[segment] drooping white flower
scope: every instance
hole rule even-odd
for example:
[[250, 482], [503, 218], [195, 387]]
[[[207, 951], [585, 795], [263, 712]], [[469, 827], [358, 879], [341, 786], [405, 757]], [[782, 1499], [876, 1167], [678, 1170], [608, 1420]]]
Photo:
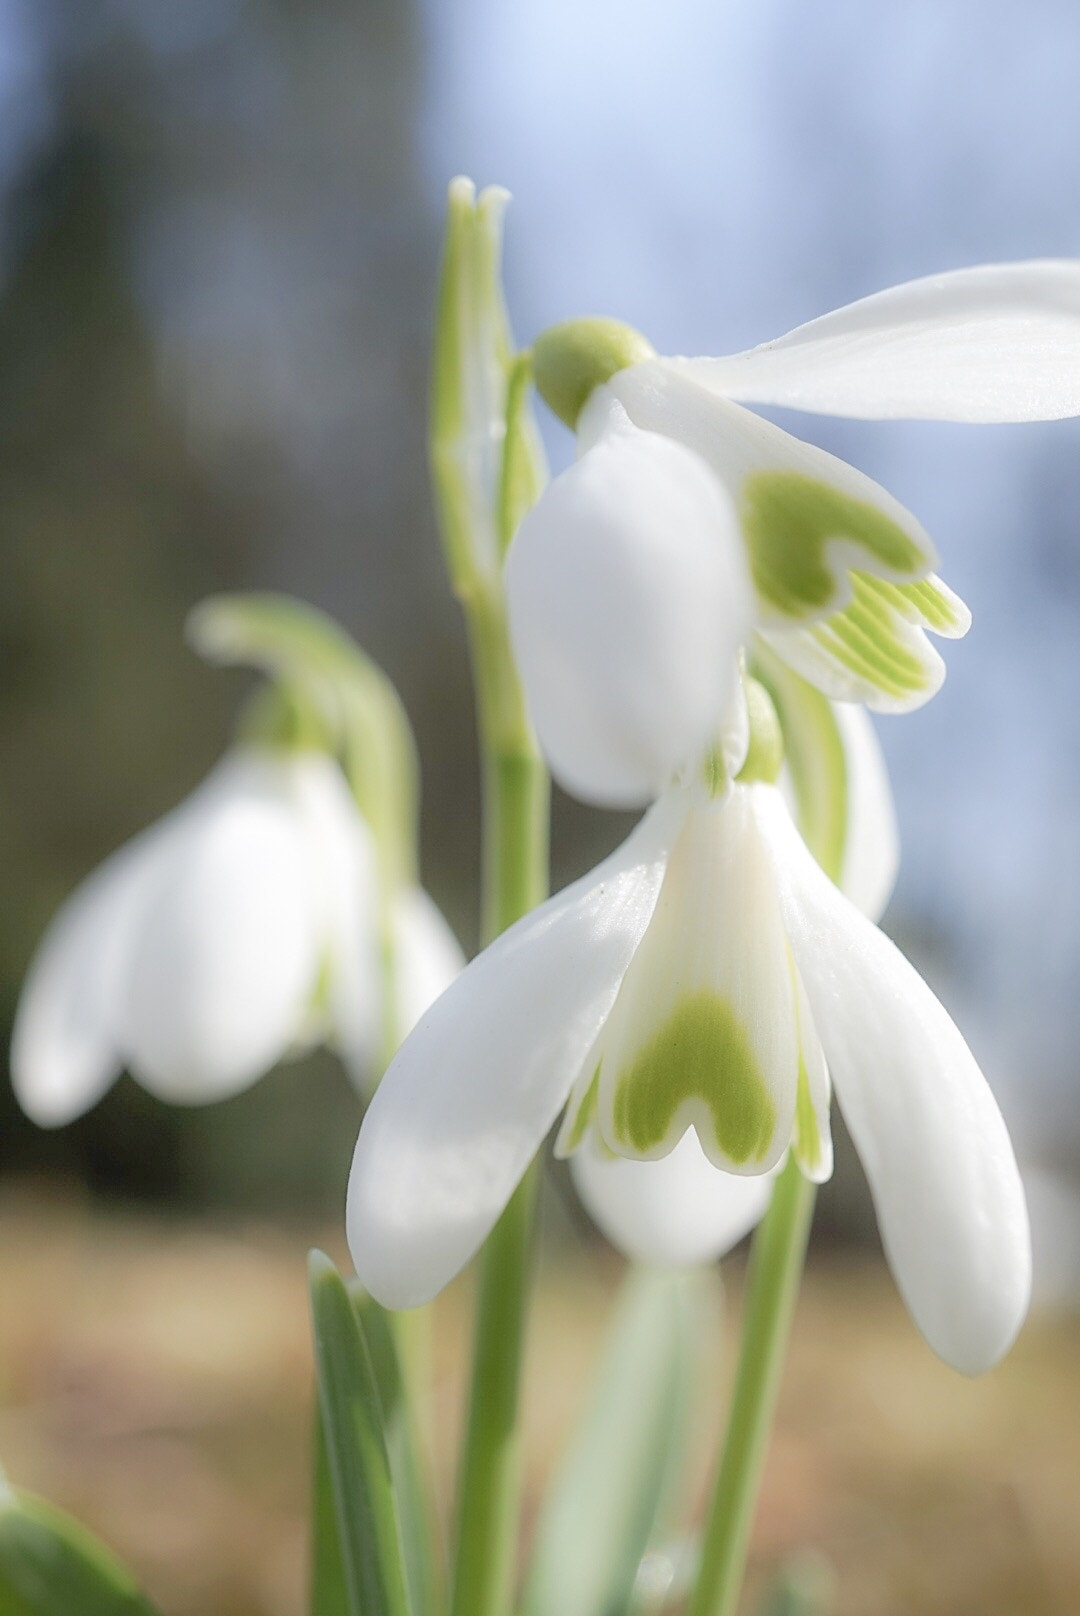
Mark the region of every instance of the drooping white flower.
[[[240, 1092], [292, 1050], [323, 1039], [336, 1047], [359, 1087], [371, 1083], [385, 1042], [389, 1015], [401, 1037], [461, 967], [460, 950], [441, 915], [420, 888], [405, 888], [381, 914], [374, 842], [335, 761], [322, 751], [244, 744], [229, 752], [187, 800], [106, 860], [59, 909], [31, 964], [18, 1006], [12, 1046], [12, 1081], [23, 1109], [42, 1126], [63, 1125], [96, 1102], [125, 1067], [158, 1097], [178, 1104], [211, 1101]], [[394, 963], [392, 997], [385, 992], [383, 923], [389, 928]]]
[[722, 359], [659, 359], [639, 335], [609, 321], [574, 321], [545, 333], [534, 346], [536, 382], [550, 405], [578, 432], [579, 460], [552, 483], [520, 526], [505, 572], [515, 642], [539, 735], [557, 777], [579, 796], [607, 804], [645, 803], [719, 731], [731, 692], [731, 656], [753, 635], [827, 695], [893, 712], [920, 705], [940, 686], [945, 668], [926, 635], [962, 636], [970, 620], [964, 604], [934, 575], [935, 549], [920, 523], [872, 479], [742, 407], [751, 402], [861, 418], [913, 418], [989, 422], [1060, 418], [1080, 413], [1080, 263], [1038, 261], [969, 269], [916, 281], [854, 303], [746, 353]]
[[[828, 1176], [830, 1078], [868, 1174], [889, 1259], [914, 1319], [940, 1356], [970, 1372], [989, 1366], [1008, 1348], [1026, 1310], [1030, 1261], [1024, 1197], [1004, 1123], [977, 1065], [944, 1009], [891, 943], [830, 881], [807, 850], [776, 786], [741, 783], [714, 801], [694, 787], [673, 787], [611, 858], [507, 931], [475, 960], [421, 1021], [394, 1060], [361, 1128], [349, 1187], [348, 1230], [356, 1272], [386, 1306], [415, 1306], [435, 1294], [477, 1250], [551, 1125], [564, 1113], [559, 1137], [591, 1205], [626, 1244], [640, 1255], [690, 1262], [728, 1247], [764, 1210], [771, 1172], [791, 1146], [810, 1177]], [[622, 1182], [603, 1177], [612, 1154]]]

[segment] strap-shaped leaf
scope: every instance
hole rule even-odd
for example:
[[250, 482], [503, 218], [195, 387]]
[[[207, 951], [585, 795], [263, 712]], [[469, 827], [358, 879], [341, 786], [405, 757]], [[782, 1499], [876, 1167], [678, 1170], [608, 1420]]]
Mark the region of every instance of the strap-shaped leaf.
[[352, 1616], [340, 1537], [320, 1402], [317, 1396], [314, 1419], [312, 1484], [310, 1616]]
[[397, 1509], [380, 1400], [369, 1351], [345, 1285], [329, 1257], [313, 1251], [309, 1261], [316, 1367], [330, 1483], [336, 1510], [348, 1616], [410, 1616]]
[[437, 1550], [437, 1529], [429, 1468], [419, 1435], [420, 1412], [409, 1395], [406, 1375], [407, 1343], [401, 1342], [394, 1325], [404, 1329], [422, 1328], [428, 1319], [425, 1310], [414, 1310], [393, 1318], [356, 1283], [349, 1288], [369, 1353], [379, 1393], [388, 1452], [397, 1501], [406, 1575], [413, 1609], [428, 1616], [437, 1616], [444, 1603], [441, 1560]]
[[542, 1507], [523, 1603], [524, 1616], [622, 1616], [632, 1601], [640, 1562], [671, 1506], [686, 1452], [697, 1367], [706, 1337], [705, 1274], [639, 1269], [629, 1275], [610, 1337], [601, 1356], [585, 1414]]
[[34, 1495], [10, 1488], [0, 1472], [0, 1611], [5, 1616], [156, 1616], [155, 1609], [140, 1591], [132, 1575], [111, 1552], [69, 1515]]

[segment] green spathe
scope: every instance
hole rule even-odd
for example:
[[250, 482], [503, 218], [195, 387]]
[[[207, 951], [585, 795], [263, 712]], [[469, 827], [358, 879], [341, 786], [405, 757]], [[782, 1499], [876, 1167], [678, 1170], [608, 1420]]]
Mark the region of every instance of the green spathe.
[[837, 581], [826, 554], [829, 543], [844, 542], [866, 553], [867, 563], [894, 575], [916, 577], [928, 569], [929, 559], [906, 531], [873, 503], [858, 500], [835, 487], [798, 472], [761, 471], [748, 475], [742, 490], [742, 526], [747, 539], [753, 581], [760, 597], [783, 615], [799, 620], [825, 612], [837, 597]]
[[538, 392], [555, 414], [572, 429], [576, 429], [579, 416], [593, 391], [623, 369], [655, 356], [655, 351], [645, 337], [631, 327], [612, 319], [595, 317], [562, 322], [545, 330], [536, 341], [532, 349], [533, 375]]
[[763, 1160], [777, 1126], [775, 1106], [757, 1062], [746, 1031], [729, 1000], [706, 988], [683, 996], [667, 1020], [618, 1079], [614, 1105], [614, 1145], [644, 1156], [669, 1139], [675, 1116], [688, 1101], [700, 1101], [707, 1115], [692, 1118], [700, 1133], [710, 1125], [717, 1149], [735, 1165]]

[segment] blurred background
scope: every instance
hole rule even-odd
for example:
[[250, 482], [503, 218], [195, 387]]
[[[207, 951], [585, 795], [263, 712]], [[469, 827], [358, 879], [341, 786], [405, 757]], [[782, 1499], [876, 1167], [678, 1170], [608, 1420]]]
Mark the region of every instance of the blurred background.
[[[461, 623], [447, 590], [422, 468], [431, 308], [445, 186], [455, 172], [510, 187], [506, 285], [519, 341], [572, 314], [609, 313], [641, 327], [661, 352], [731, 352], [896, 280], [985, 260], [1080, 254], [1080, 14], [1071, 0], [913, 0], [869, 7], [857, 0], [667, 0], [182, 0], [0, 0], [0, 1018], [9, 1029], [21, 975], [59, 901], [109, 850], [185, 796], [222, 750], [245, 680], [204, 668], [181, 640], [189, 606], [218, 588], [285, 588], [336, 613], [400, 687], [417, 731], [424, 768], [423, 864], [426, 882], [470, 950], [476, 939], [477, 803], [471, 705]], [[783, 424], [855, 462], [912, 507], [939, 542], [945, 576], [975, 613], [969, 639], [949, 647], [945, 690], [916, 717], [878, 725], [897, 793], [905, 863], [886, 923], [952, 1009], [996, 1089], [1022, 1155], [1034, 1216], [1039, 1297], [1067, 1317], [1080, 1293], [1080, 1109], [1077, 1105], [1080, 942], [1080, 423], [988, 428], [830, 422], [790, 415]], [[9, 1239], [84, 1274], [88, 1226], [153, 1257], [162, 1212], [258, 1226], [275, 1251], [324, 1219], [332, 1243], [360, 1106], [331, 1057], [284, 1067], [237, 1100], [198, 1111], [166, 1109], [125, 1078], [87, 1118], [54, 1135], [35, 1129], [0, 1092], [0, 1203]], [[873, 1254], [873, 1221], [858, 1168], [845, 1152], [817, 1217], [822, 1274], [853, 1243]], [[936, 1604], [861, 1589], [858, 1613], [1075, 1610], [1080, 1588], [1049, 1572], [1037, 1549], [1041, 1592]], [[556, 800], [554, 874], [561, 885], [616, 842], [628, 822]], [[18, 1347], [4, 1371], [15, 1407], [33, 1404], [47, 1332], [66, 1329], [62, 1309], [33, 1324], [14, 1288]], [[1048, 1370], [1035, 1348], [1041, 1394], [1080, 1427], [1075, 1376]], [[573, 1269], [587, 1234], [555, 1190], [549, 1222]], [[264, 1591], [220, 1605], [222, 1612], [288, 1609]], [[1055, 1496], [1080, 1496], [1075, 1459], [1063, 1464]], [[1052, 1348], [1080, 1367], [1068, 1316]], [[569, 459], [569, 434], [546, 431], [555, 467]], [[879, 1295], [871, 1254], [852, 1268]], [[926, 1353], [896, 1312], [904, 1352]]]

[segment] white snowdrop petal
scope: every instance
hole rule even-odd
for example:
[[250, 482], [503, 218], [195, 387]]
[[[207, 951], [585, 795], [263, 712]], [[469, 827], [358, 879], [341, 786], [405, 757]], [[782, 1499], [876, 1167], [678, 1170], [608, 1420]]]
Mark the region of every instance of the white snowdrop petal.
[[319, 942], [319, 1002], [312, 1008], [323, 1035], [335, 1046], [355, 1086], [366, 1093], [378, 1071], [384, 1013], [377, 858], [373, 834], [357, 807], [340, 767], [324, 753], [302, 754], [293, 761], [291, 792], [308, 852]]
[[620, 1155], [653, 1160], [668, 1153], [692, 1124], [705, 1152], [717, 1167], [749, 1174], [765, 1173], [788, 1148], [795, 1116], [798, 1072], [798, 1049], [793, 977], [768, 852], [755, 827], [744, 785], [736, 785], [725, 800], [692, 808], [672, 850], [653, 916], [628, 969], [598, 1045], [596, 1124], [606, 1144]]
[[780, 629], [815, 622], [847, 605], [853, 596], [852, 570], [900, 584], [920, 579], [936, 565], [935, 548], [924, 528], [891, 494], [855, 468], [698, 384], [666, 360], [653, 358], [620, 371], [609, 384], [633, 423], [647, 432], [666, 435], [701, 457], [729, 492], [738, 517], [756, 597], [758, 624]]
[[53, 918], [31, 963], [21, 993], [13, 1031], [11, 1069], [13, 1086], [22, 1109], [41, 1126], [63, 1126], [93, 1105], [118, 1076], [123, 1064], [117, 1041], [117, 1010], [131, 953], [131, 939], [165, 826], [148, 830], [113, 854], [76, 889]]
[[886, 1254], [913, 1317], [935, 1352], [959, 1369], [976, 1374], [998, 1361], [1012, 1343], [1027, 1309], [1031, 1278], [1030, 1236], [1022, 1186], [1008, 1133], [993, 1096], [964, 1040], [938, 1000], [892, 943], [841, 894], [809, 855], [778, 793], [757, 787], [756, 815], [774, 850], [784, 919], [840, 1104], [871, 1186]]
[[397, 1016], [400, 1034], [404, 1039], [430, 1006], [462, 971], [466, 963], [460, 944], [438, 907], [425, 890], [414, 887], [400, 894], [395, 911]]
[[862, 707], [838, 702], [832, 706], [843, 749], [846, 775], [847, 821], [840, 886], [842, 891], [870, 920], [877, 921], [885, 910], [894, 889], [900, 861], [899, 835], [890, 783], [873, 722]]
[[727, 715], [736, 677], [735, 655], [749, 628], [751, 601], [742, 546], [728, 495], [695, 453], [655, 433], [637, 431], [602, 387], [586, 407], [586, 427], [602, 416], [604, 427], [574, 465], [551, 483], [523, 522], [507, 555], [506, 582], [512, 637], [536, 731], [556, 778], [578, 798], [612, 806], [638, 806], [657, 797], [681, 768], [697, 759], [714, 742]]
[[316, 984], [320, 960], [319, 907], [305, 831], [290, 796], [287, 759], [246, 751], [233, 755], [183, 808], [183, 834], [171, 837], [166, 854], [155, 862], [153, 886], [145, 896], [145, 922], [133, 949], [119, 1035], [124, 1053], [135, 1075], [153, 1092], [174, 1103], [195, 1103], [225, 1097], [246, 1087], [283, 1056], [300, 1026]]
[[668, 1155], [653, 1162], [610, 1157], [598, 1149], [592, 1135], [571, 1158], [570, 1169], [576, 1189], [589, 1214], [607, 1238], [632, 1260], [679, 1268], [707, 1262], [725, 1254], [760, 1220], [772, 1196], [773, 1174], [746, 1176], [723, 1173], [706, 1158], [691, 1128]]
[[621, 848], [595, 870], [518, 922], [479, 955], [429, 1009], [389, 1066], [362, 1124], [350, 1176], [347, 1217], [350, 1248], [360, 1280], [387, 1307], [411, 1307], [429, 1300], [466, 1264], [489, 1231], [563, 1104], [583, 1057], [614, 1001], [618, 985], [652, 911], [681, 804], [668, 797], [655, 806]]
[[908, 418], [980, 422], [1056, 419], [1080, 414], [1080, 261], [1036, 260], [980, 266], [929, 276], [869, 296], [801, 326], [782, 337], [728, 358], [672, 360], [681, 372], [729, 398], [856, 418]]

